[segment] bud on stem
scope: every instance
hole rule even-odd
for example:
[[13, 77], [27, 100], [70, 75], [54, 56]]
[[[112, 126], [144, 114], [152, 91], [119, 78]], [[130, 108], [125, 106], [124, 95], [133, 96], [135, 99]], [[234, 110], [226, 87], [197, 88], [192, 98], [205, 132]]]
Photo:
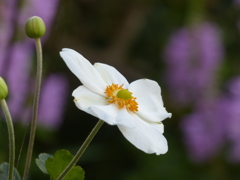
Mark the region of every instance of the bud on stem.
[[44, 35], [46, 31], [46, 27], [44, 22], [40, 17], [34, 16], [30, 18], [29, 18], [26, 23], [25, 28], [26, 33], [29, 38], [31, 38], [35, 39], [40, 38]]

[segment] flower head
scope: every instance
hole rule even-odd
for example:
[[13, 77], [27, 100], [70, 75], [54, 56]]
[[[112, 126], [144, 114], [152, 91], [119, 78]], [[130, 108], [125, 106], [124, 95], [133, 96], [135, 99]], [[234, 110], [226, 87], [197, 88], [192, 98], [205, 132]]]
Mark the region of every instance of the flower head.
[[161, 121], [166, 118], [171, 117], [171, 113], [168, 113], [164, 107], [161, 95], [161, 90], [158, 84], [154, 81], [147, 79], [143, 79], [137, 80], [129, 84], [125, 77], [117, 71], [114, 67], [100, 63], [96, 63], [93, 65], [81, 55], [75, 51], [70, 49], [64, 49], [59, 53], [71, 71], [76, 75], [83, 85], [80, 86], [73, 91], [74, 101], [78, 108], [102, 120], [111, 125], [117, 125], [124, 137], [139, 149], [147, 153], [156, 153], [157, 155], [166, 153], [168, 149], [167, 142], [163, 134], [162, 136], [164, 127]]

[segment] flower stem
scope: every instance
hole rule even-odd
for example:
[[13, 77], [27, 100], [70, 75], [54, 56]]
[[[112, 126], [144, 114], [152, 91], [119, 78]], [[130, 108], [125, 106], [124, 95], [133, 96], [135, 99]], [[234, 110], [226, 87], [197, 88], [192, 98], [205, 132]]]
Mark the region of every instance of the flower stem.
[[37, 124], [38, 106], [39, 99], [40, 95], [40, 91], [42, 75], [42, 51], [41, 42], [40, 38], [36, 38], [35, 41], [37, 56], [37, 63], [36, 82], [36, 86], [33, 103], [33, 112], [32, 119], [31, 123], [30, 136], [27, 154], [26, 162], [24, 171], [23, 180], [27, 180], [31, 163], [33, 149], [35, 136], [36, 128]]
[[15, 141], [14, 130], [11, 116], [6, 102], [4, 98], [3, 100], [0, 101], [1, 107], [2, 105], [3, 112], [4, 112], [7, 124], [9, 137], [9, 162], [10, 166], [9, 169], [9, 178], [7, 179], [12, 180], [13, 180], [14, 176], [14, 170], [15, 154]]
[[92, 130], [88, 136], [85, 141], [80, 148], [76, 154], [73, 158], [72, 160], [62, 173], [60, 175], [57, 179], [58, 180], [62, 180], [69, 172], [75, 165], [78, 161], [88, 146], [91, 142], [94, 137], [102, 125], [103, 125], [104, 121], [100, 120], [98, 122]]

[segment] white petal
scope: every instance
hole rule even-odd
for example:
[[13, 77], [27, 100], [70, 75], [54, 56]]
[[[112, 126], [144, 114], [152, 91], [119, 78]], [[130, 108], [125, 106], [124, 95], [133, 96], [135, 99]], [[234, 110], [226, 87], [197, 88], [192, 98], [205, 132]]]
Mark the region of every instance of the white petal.
[[165, 119], [166, 118], [171, 117], [171, 113], [168, 113], [165, 108], [164, 108], [162, 99], [160, 86], [154, 81], [147, 79], [141, 79], [133, 82], [129, 85], [129, 89], [133, 94], [133, 96], [137, 98], [136, 100], [139, 105], [138, 106], [138, 110], [137, 114], [140, 118], [150, 122], [159, 122]]
[[165, 154], [168, 150], [167, 140], [165, 138], [162, 134], [163, 130], [163, 124], [159, 124], [155, 123], [156, 124], [150, 124], [142, 120], [136, 115], [135, 114], [135, 119], [137, 123], [137, 125], [135, 128], [131, 128], [120, 125], [118, 125], [119, 130], [120, 130], [126, 139], [139, 149], [149, 154], [156, 153], [157, 155], [161, 154]]
[[151, 123], [150, 122], [151, 126], [155, 126], [156, 129], [159, 129], [157, 130], [163, 134], [164, 132], [164, 127], [163, 123], [159, 122], [161, 123]]
[[91, 110], [90, 106], [95, 105], [106, 105], [110, 104], [106, 101], [105, 97], [99, 95], [91, 91], [87, 88], [84, 86], [79, 86], [78, 88], [74, 90], [72, 94], [74, 97], [74, 101], [77, 107], [82, 110], [96, 117], [99, 117]]
[[60, 53], [60, 55], [63, 59], [68, 67], [79, 79], [82, 83], [84, 85], [89, 89], [94, 92], [100, 95], [104, 95], [104, 91], [105, 91], [107, 85], [106, 84], [98, 72], [93, 66], [90, 62], [81, 55], [75, 51], [71, 49], [64, 48]]
[[125, 108], [119, 109], [118, 108], [115, 104], [111, 104], [107, 106], [91, 106], [92, 111], [96, 114], [98, 118], [102, 120], [111, 125], [123, 125], [129, 127], [134, 127], [136, 126], [135, 122], [136, 123], [133, 117]]
[[123, 88], [127, 88], [129, 84], [125, 77], [120, 73], [113, 67], [106, 64], [100, 63], [95, 63], [94, 66], [98, 71], [99, 73], [102, 77], [106, 83], [107, 85], [111, 85], [112, 83], [121, 85], [124, 84]]

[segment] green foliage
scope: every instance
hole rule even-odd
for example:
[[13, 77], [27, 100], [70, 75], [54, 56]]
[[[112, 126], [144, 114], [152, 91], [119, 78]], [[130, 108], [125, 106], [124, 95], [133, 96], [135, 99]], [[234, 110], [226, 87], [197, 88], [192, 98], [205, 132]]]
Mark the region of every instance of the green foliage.
[[50, 157], [52, 157], [54, 156], [49, 154], [43, 153], [40, 154], [38, 159], [36, 159], [36, 163], [39, 168], [44, 174], [48, 174], [47, 170], [45, 166], [45, 164], [46, 160]]
[[[10, 164], [5, 162], [1, 164], [0, 167], [0, 180], [8, 180], [9, 165]], [[14, 178], [12, 179], [17, 180], [21, 180], [21, 178], [16, 168], [14, 168]]]
[[[50, 157], [46, 160], [45, 165], [47, 171], [51, 178], [56, 179], [59, 177], [59, 176], [71, 161], [73, 159], [73, 155], [71, 155], [69, 151], [65, 150], [59, 150], [55, 152], [54, 157]], [[84, 171], [80, 166], [76, 166], [71, 169], [71, 170], [66, 176], [64, 179], [65, 180], [83, 180], [85, 172]]]
[[84, 175], [85, 173], [83, 169], [79, 166], [74, 166], [76, 167], [73, 167], [69, 173], [68, 173], [64, 179], [65, 180], [84, 180], [85, 176]]

